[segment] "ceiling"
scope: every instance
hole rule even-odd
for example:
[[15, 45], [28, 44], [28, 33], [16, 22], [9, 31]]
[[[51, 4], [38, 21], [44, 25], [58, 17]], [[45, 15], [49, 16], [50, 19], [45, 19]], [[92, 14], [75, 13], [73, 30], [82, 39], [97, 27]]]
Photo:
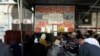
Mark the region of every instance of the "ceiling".
[[[31, 10], [31, 7], [35, 5], [38, 5], [38, 4], [46, 4], [47, 5], [47, 4], [55, 4], [55, 5], [60, 5], [61, 4], [61, 5], [67, 5], [68, 4], [69, 5], [69, 4], [76, 5], [76, 7], [78, 11], [88, 11], [89, 9], [93, 9], [96, 10], [96, 9], [99, 9], [99, 7], [98, 8], [96, 6], [99, 6], [100, 5], [100, 0], [23, 0], [23, 4], [27, 9]], [[17, 2], [17, 0], [15, 0]], [[95, 9], [96, 8], [96, 9]]]
[[99, 11], [100, 7], [99, 9], [100, 4], [100, 0], [82, 0], [80, 1], [81, 0], [77, 1], [76, 5], [77, 3], [77, 10], [80, 11], [90, 11], [88, 10], [93, 11]]

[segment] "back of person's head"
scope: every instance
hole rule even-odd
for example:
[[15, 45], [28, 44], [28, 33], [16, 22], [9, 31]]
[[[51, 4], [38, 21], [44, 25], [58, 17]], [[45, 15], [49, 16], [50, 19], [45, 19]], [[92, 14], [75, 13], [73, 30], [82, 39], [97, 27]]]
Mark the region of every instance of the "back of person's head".
[[81, 34], [82, 35], [77, 35], [77, 37], [75, 37], [79, 40], [80, 39], [85, 39], [85, 37]]
[[79, 30], [77, 30], [76, 33], [81, 33], [81, 31]]
[[92, 30], [88, 30], [89, 35], [92, 36], [93, 36], [93, 31]]
[[72, 32], [71, 34], [71, 38], [75, 38], [76, 36], [76, 32]]
[[87, 30], [84, 35], [87, 39], [88, 38], [92, 36], [93, 36], [93, 31], [91, 30]]
[[98, 39], [99, 35], [97, 34], [96, 33], [93, 37], [97, 39]]
[[78, 35], [77, 40], [77, 42], [80, 46], [84, 44], [82, 43], [86, 42], [84, 40], [84, 36], [82, 35]]

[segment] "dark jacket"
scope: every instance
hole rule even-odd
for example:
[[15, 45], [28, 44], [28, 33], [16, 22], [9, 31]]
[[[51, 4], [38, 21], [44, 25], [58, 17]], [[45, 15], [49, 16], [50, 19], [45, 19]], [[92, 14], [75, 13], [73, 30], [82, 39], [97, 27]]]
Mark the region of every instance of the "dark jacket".
[[100, 56], [100, 48], [94, 45], [92, 45], [88, 43], [84, 43], [79, 49], [78, 52], [79, 56]]
[[3, 43], [0, 43], [0, 56], [12, 56], [10, 49], [8, 45], [4, 45]]
[[30, 55], [28, 56], [46, 56], [46, 50], [44, 45], [43, 47], [43, 45], [38, 43], [34, 43], [31, 48]]
[[17, 43], [13, 43], [15, 44], [11, 44], [10, 47], [11, 50], [13, 54], [13, 56], [21, 56], [21, 46]]

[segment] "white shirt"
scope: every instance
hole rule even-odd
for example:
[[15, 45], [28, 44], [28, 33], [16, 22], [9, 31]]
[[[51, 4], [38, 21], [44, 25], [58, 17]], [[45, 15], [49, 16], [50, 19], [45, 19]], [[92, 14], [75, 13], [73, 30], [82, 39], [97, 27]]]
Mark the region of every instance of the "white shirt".
[[99, 47], [100, 47], [99, 42], [94, 38], [86, 38], [85, 41], [86, 42], [90, 44], [95, 45]]

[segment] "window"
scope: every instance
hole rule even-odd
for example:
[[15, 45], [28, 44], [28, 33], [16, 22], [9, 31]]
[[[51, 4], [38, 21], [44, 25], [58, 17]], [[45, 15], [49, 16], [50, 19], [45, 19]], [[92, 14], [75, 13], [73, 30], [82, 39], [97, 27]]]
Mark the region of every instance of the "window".
[[[32, 24], [23, 24], [22, 27], [23, 31], [31, 31], [32, 29]], [[12, 24], [12, 28], [14, 29], [11, 30], [19, 30], [19, 24]]]
[[78, 15], [81, 21], [82, 25], [91, 25], [92, 22], [91, 17], [92, 19], [92, 14], [90, 13], [84, 12], [80, 12], [79, 15]]

